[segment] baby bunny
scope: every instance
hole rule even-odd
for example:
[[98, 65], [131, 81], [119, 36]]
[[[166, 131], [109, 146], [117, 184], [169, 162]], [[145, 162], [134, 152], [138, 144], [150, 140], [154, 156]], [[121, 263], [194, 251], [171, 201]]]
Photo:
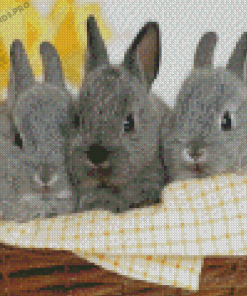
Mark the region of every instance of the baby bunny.
[[11, 75], [7, 101], [2, 104], [1, 113], [1, 147], [0, 152], [1, 164], [0, 185], [1, 189], [0, 196], [0, 218], [4, 220], [13, 220], [19, 222], [24, 222], [39, 217], [50, 217], [74, 212], [77, 198], [72, 196], [72, 190], [69, 184], [65, 167], [65, 149], [64, 128], [67, 118], [67, 105], [71, 98], [64, 86], [61, 64], [55, 48], [49, 42], [44, 42], [40, 46], [45, 77], [44, 82], [40, 83], [36, 82], [23, 46], [20, 40], [15, 40], [11, 47]]
[[228, 173], [233, 173], [240, 174], [246, 171], [247, 167], [247, 88], [244, 79], [244, 65], [246, 57], [247, 47], [246, 33], [243, 34], [236, 46], [226, 68], [220, 68], [213, 69], [212, 65], [214, 49], [217, 41], [217, 33], [209, 32], [204, 34], [197, 47], [194, 60], [194, 68], [189, 76], [185, 80], [179, 93], [173, 116], [173, 125], [171, 135], [169, 139], [170, 144], [168, 156], [170, 155], [169, 171], [170, 181], [182, 180], [193, 178], [202, 178], [219, 174]]
[[71, 181], [78, 194], [78, 212], [94, 208], [101, 208], [114, 212], [122, 212], [129, 209], [158, 201], [161, 190], [165, 182], [165, 169], [160, 156], [159, 143], [159, 136], [162, 117], [168, 118], [169, 108], [161, 101], [149, 93], [152, 83], [158, 74], [160, 49], [159, 30], [157, 23], [148, 22], [139, 33], [128, 50], [121, 65], [111, 65], [108, 60], [107, 51], [95, 21], [93, 17], [89, 17], [87, 22], [88, 42], [88, 48], [85, 80], [80, 92], [80, 102], [71, 106], [69, 113], [71, 125], [68, 149], [68, 170]]

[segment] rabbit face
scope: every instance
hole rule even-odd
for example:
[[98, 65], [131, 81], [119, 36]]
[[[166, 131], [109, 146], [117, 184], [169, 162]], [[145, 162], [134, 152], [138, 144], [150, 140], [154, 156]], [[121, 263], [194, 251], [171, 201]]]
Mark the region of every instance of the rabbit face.
[[170, 140], [170, 156], [171, 164], [169, 167], [172, 180], [182, 180], [192, 178], [202, 178], [223, 173], [235, 173], [246, 167], [247, 153], [247, 128], [246, 124], [247, 92], [246, 84], [238, 78], [235, 74], [228, 70], [219, 68], [215, 70], [207, 69], [195, 69], [190, 76], [185, 81], [178, 96], [177, 105], [174, 110], [175, 116], [175, 122]]
[[68, 94], [58, 88], [48, 84], [37, 84], [29, 90], [21, 95], [14, 109], [15, 129], [15, 143], [19, 148], [22, 161], [28, 173], [33, 191], [39, 194], [56, 198], [63, 198], [71, 196], [71, 190], [68, 189], [67, 175], [65, 169], [65, 153], [64, 155], [65, 146], [64, 139], [62, 135], [60, 125], [66, 121], [66, 103], [68, 98]]
[[[0, 201], [0, 219], [5, 220], [13, 220], [17, 222], [23, 222], [40, 217], [52, 217], [61, 214], [65, 214], [73, 211], [75, 202], [71, 195], [71, 190], [66, 184], [67, 180], [64, 180], [65, 184], [60, 181], [60, 189], [58, 184], [47, 184], [47, 188], [42, 189], [42, 184], [38, 183], [35, 187], [34, 184], [38, 181], [35, 177], [35, 166], [37, 162], [35, 158], [30, 161], [29, 160], [31, 149], [24, 149], [28, 143], [22, 143], [20, 146], [20, 138], [17, 134], [14, 124], [6, 114], [1, 114], [0, 118], [4, 128], [1, 134], [0, 141], [1, 145], [0, 150], [0, 160], [1, 164], [0, 177], [0, 186], [1, 190]], [[61, 174], [60, 180], [65, 176]], [[43, 164], [41, 162], [39, 168], [41, 168]]]
[[[122, 67], [114, 67], [104, 66], [89, 74], [81, 92], [81, 103], [74, 112], [74, 123], [78, 133], [72, 141], [70, 151], [72, 158], [72, 166], [71, 171], [74, 172], [82, 187], [111, 187], [117, 189], [131, 180], [150, 162], [154, 159], [158, 143], [158, 131], [157, 122], [152, 104], [148, 99], [148, 94], [146, 88], [139, 82], [137, 78], [130, 76], [128, 72]], [[82, 166], [78, 169], [79, 162]]]

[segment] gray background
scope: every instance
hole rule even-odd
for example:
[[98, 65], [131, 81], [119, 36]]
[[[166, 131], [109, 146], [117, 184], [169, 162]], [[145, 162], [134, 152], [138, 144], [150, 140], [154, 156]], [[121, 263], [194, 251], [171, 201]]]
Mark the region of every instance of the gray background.
[[[117, 63], [121, 62], [125, 51], [130, 43], [144, 23], [151, 20], [159, 22], [162, 35], [162, 57], [160, 73], [153, 86], [153, 91], [162, 96], [165, 101], [173, 105], [181, 83], [190, 70], [192, 65], [194, 51], [197, 43], [204, 32], [209, 31], [216, 31], [219, 37], [219, 41], [215, 53], [215, 65], [225, 65], [229, 56], [242, 32], [247, 30], [247, 6], [245, 1], [230, 1], [212, 0], [208, 1], [182, 0], [164, 1], [156, 0], [130, 0], [116, 1], [112, 0], [90, 1], [77, 0], [77, 5], [82, 5], [86, 3], [93, 2], [100, 3], [104, 19], [114, 34], [112, 39], [108, 43], [108, 51], [112, 62]], [[33, 5], [44, 15], [48, 14], [55, 0], [49, 0], [43, 1], [37, 0], [33, 0]]]

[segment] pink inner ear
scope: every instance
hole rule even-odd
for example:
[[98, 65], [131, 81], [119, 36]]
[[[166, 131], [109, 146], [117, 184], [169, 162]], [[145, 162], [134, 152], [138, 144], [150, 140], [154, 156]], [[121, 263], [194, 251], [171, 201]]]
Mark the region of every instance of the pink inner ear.
[[157, 63], [157, 58], [159, 47], [158, 33], [154, 30], [150, 30], [143, 39], [138, 46], [138, 58], [142, 66], [142, 68], [145, 74], [146, 75], [151, 78], [155, 76], [156, 68], [159, 66], [155, 64]]

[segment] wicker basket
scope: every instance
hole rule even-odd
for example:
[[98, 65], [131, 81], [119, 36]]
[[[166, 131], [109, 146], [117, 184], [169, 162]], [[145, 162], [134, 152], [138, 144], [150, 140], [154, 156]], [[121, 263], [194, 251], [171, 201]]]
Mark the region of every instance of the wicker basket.
[[134, 280], [109, 272], [74, 255], [70, 252], [64, 251], [56, 251], [44, 249], [22, 249], [0, 244], [0, 295], [43, 295], [47, 296], [52, 295], [119, 295], [123, 296], [132, 295], [196, 295], [200, 296], [215, 295], [247, 295], [247, 257], [215, 258], [205, 258], [204, 265], [201, 276], [199, 292], [192, 292], [167, 286], [160, 286], [141, 281]]

